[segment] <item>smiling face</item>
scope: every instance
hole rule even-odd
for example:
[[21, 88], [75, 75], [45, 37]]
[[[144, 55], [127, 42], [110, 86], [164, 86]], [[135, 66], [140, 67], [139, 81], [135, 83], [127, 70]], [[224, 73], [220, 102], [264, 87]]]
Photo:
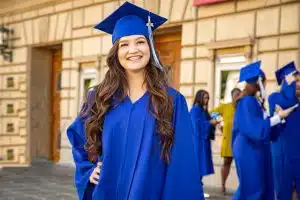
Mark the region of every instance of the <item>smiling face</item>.
[[119, 40], [118, 53], [118, 58], [121, 65], [126, 71], [137, 71], [142, 70], [146, 67], [149, 62], [150, 58], [150, 51], [148, 43], [145, 37], [141, 35], [134, 35], [132, 36], [127, 36], [123, 37]]

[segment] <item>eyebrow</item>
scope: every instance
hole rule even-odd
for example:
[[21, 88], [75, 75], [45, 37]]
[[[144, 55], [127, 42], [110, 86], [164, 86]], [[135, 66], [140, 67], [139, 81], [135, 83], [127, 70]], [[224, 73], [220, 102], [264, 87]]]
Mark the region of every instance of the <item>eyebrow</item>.
[[[135, 39], [136, 40], [142, 39], [146, 40], [146, 38], [141, 36]], [[128, 39], [124, 39], [126, 40], [120, 40], [119, 44], [120, 43], [128, 42]]]

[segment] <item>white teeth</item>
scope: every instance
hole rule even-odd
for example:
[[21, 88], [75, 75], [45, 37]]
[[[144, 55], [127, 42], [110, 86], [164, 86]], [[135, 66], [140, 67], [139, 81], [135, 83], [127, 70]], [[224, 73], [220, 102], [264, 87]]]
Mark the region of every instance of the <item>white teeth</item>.
[[129, 57], [128, 60], [133, 61], [139, 60], [141, 57], [142, 56], [131, 56], [133, 57]]

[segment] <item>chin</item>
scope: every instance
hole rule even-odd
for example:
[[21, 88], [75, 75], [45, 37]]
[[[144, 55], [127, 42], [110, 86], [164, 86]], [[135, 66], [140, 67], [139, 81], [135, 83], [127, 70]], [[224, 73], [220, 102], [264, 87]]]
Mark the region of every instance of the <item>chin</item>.
[[140, 64], [131, 64], [126, 66], [125, 69], [126, 70], [133, 71], [137, 71], [144, 70], [147, 64], [142, 64], [138, 63]]

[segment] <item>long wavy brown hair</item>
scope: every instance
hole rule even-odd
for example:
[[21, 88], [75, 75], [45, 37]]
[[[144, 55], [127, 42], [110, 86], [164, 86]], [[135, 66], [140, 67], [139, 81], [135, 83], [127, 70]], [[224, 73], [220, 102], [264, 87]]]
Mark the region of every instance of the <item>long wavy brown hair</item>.
[[[104, 119], [106, 113], [114, 106], [112, 103], [112, 98], [119, 100], [116, 102], [121, 103], [127, 95], [128, 87], [128, 80], [124, 69], [119, 62], [118, 57], [118, 53], [119, 41], [116, 41], [109, 53], [106, 61], [109, 68], [103, 81], [98, 85], [93, 88], [95, 94], [88, 98], [79, 115], [87, 118], [85, 125], [87, 142], [85, 148], [88, 153], [88, 159], [92, 162], [96, 162], [99, 155], [102, 155], [102, 138]], [[149, 110], [156, 120], [156, 132], [160, 138], [161, 148], [162, 146], [161, 155], [162, 159], [168, 164], [170, 159], [169, 153], [173, 143], [173, 129], [172, 125], [173, 107], [173, 102], [167, 91], [168, 81], [166, 73], [157, 68], [151, 55], [149, 63], [145, 68], [145, 84], [150, 95], [150, 99], [148, 108]], [[89, 106], [86, 104], [92, 104]]]

